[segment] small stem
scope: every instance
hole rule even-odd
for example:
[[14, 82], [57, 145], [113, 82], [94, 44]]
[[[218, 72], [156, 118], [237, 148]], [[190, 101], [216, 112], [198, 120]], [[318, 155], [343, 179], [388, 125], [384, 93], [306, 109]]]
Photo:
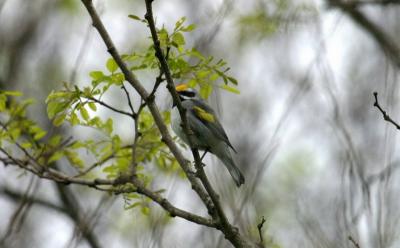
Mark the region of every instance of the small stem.
[[263, 244], [263, 239], [262, 230], [263, 226], [266, 221], [263, 215], [261, 221], [257, 226], [258, 230], [260, 239], [260, 243]]
[[379, 109], [379, 110], [382, 114], [384, 120], [392, 124], [399, 130], [400, 130], [400, 125], [390, 117], [387, 113], [380, 105], [378, 101], [378, 93], [376, 92], [373, 93], [375, 100], [373, 106]]

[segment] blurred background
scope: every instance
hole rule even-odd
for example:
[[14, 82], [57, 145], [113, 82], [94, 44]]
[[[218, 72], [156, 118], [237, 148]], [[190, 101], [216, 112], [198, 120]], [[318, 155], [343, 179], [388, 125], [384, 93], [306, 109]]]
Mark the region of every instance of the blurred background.
[[[400, 61], [400, 1], [279, 0], [217, 1], [176, 0], [166, 1], [155, 0], [154, 7], [157, 24], [172, 29], [179, 18], [186, 15], [188, 23], [195, 23], [198, 28], [186, 37], [188, 43], [207, 55], [225, 59], [231, 68], [230, 72], [239, 82], [240, 96], [224, 91], [215, 91], [209, 100], [218, 113], [232, 143], [238, 152], [234, 157], [246, 177], [246, 184], [237, 190], [228, 173], [215, 157], [207, 154], [207, 174], [219, 193], [230, 220], [248, 237], [258, 241], [257, 225], [264, 215], [266, 221], [263, 231], [266, 247], [400, 247], [399, 232], [400, 203], [398, 197], [400, 188], [398, 133], [395, 127], [384, 121], [374, 104], [373, 92], [377, 91], [382, 106], [394, 120], [400, 120], [398, 112], [398, 88]], [[163, 210], [151, 202], [149, 215], [145, 216], [137, 209], [124, 210], [124, 197], [108, 195], [85, 187], [58, 185], [50, 181], [39, 179], [14, 167], [0, 167], [0, 247], [231, 247], [219, 232], [176, 218], [167, 218]], [[61, 88], [64, 81], [84, 85], [90, 82], [89, 71], [104, 70], [108, 54], [80, 0], [0, 0], [0, 88], [10, 90], [21, 90], [25, 96], [35, 98], [36, 102], [29, 115], [45, 127], [50, 126], [44, 101], [51, 90]], [[95, 4], [119, 51], [127, 53], [148, 47], [150, 43], [147, 27], [127, 18], [129, 14], [144, 16], [144, 1], [132, 0], [99, 1]], [[165, 196], [180, 207], [206, 216], [206, 210], [183, 179], [154, 170], [154, 187], [166, 188]], [[130, 135], [134, 132], [127, 119], [114, 120], [118, 133]], [[161, 109], [171, 108], [171, 101], [162, 86], [156, 100]], [[137, 76], [150, 90], [155, 77], [144, 73]], [[92, 135], [66, 126], [63, 131], [78, 138]], [[107, 101], [122, 108], [127, 104], [110, 94]], [[103, 110], [102, 115], [113, 115]]]

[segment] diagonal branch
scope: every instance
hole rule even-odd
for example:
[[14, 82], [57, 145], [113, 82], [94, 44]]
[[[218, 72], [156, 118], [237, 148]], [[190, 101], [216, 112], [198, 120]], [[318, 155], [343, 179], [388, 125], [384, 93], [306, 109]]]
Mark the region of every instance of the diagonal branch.
[[398, 45], [379, 27], [374, 23], [367, 18], [358, 8], [357, 10], [357, 5], [352, 4], [352, 1], [334, 0], [327, 0], [329, 5], [338, 8], [351, 17], [352, 20], [371, 35], [378, 44], [383, 51], [392, 61], [400, 69], [400, 49]]
[[[134, 119], [135, 118], [135, 114], [134, 112], [130, 113], [113, 107], [110, 105], [100, 100], [93, 97], [87, 96], [84, 97], [87, 98], [87, 99], [95, 102], [103, 106], [108, 109], [120, 114], [128, 116]], [[130, 103], [130, 100], [129, 101]]]
[[26, 197], [28, 198], [28, 201], [38, 205], [39, 206], [49, 209], [51, 209], [57, 212], [65, 214], [67, 210], [65, 207], [61, 206], [58, 205], [49, 201], [47, 201], [43, 199], [28, 195], [29, 196], [24, 196], [24, 194], [20, 192], [7, 187], [2, 186], [4, 187], [0, 187], [0, 195], [6, 197], [10, 200], [14, 202], [18, 202], [21, 198]]
[[161, 48], [156, 29], [151, 4], [153, 0], [146, 0], [146, 10], [145, 18], [148, 22], [155, 49], [155, 54], [159, 61], [161, 69], [165, 76], [167, 83], [167, 87], [177, 107], [182, 120], [182, 124], [184, 131], [187, 135], [194, 159], [197, 172], [198, 176], [202, 182], [206, 189], [212, 200], [213, 205], [208, 201], [205, 202], [207, 206], [208, 210], [211, 215], [215, 215], [215, 209], [217, 209], [221, 218], [225, 216], [223, 212], [218, 203], [218, 197], [208, 182], [208, 180], [204, 172], [199, 153], [197, 148], [193, 148], [193, 137], [194, 133], [189, 129], [188, 120], [187, 121], [186, 111], [183, 107], [180, 99], [175, 89], [175, 86], [168, 64]]
[[162, 51], [158, 37], [153, 15], [152, 6], [153, 0], [145, 0], [146, 6], [146, 10], [145, 19], [147, 20], [153, 41], [155, 50], [155, 54], [159, 61], [163, 72], [165, 75], [167, 83], [167, 87], [179, 111], [182, 120], [182, 124], [184, 131], [187, 135], [194, 159], [198, 177], [199, 177], [207, 192], [210, 196], [213, 204], [207, 206], [211, 215], [217, 220], [220, 226], [218, 228], [225, 234], [225, 238], [229, 240], [235, 247], [247, 247], [249, 245], [239, 233], [237, 228], [230, 224], [220, 203], [218, 195], [212, 187], [204, 171], [198, 150], [192, 146], [193, 133], [189, 127], [186, 114], [179, 97], [175, 89], [175, 85], [171, 75], [167, 61]]

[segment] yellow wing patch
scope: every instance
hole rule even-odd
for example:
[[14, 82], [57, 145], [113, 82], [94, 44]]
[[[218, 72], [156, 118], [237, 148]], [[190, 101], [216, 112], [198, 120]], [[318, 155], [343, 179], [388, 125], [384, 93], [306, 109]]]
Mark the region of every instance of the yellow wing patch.
[[196, 115], [201, 119], [205, 121], [214, 123], [215, 122], [215, 118], [213, 114], [207, 112], [203, 109], [197, 106], [194, 106], [193, 109]]

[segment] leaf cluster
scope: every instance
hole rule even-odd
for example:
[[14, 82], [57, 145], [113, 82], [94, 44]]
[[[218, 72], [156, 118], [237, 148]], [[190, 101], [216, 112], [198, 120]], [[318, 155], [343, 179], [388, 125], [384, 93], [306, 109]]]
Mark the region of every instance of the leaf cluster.
[[[117, 179], [123, 175], [130, 175], [135, 167], [135, 176], [147, 187], [152, 182], [154, 169], [164, 173], [176, 173], [182, 177], [184, 174], [175, 158], [161, 139], [160, 133], [143, 99], [132, 99], [125, 86], [125, 78], [114, 59], [110, 58], [105, 63], [105, 70], [95, 70], [89, 73], [91, 81], [83, 86], [75, 85], [64, 81], [62, 89], [52, 91], [46, 99], [48, 117], [54, 125], [54, 131], [50, 133], [43, 129], [26, 115], [28, 106], [34, 102], [30, 100], [15, 101], [16, 97], [20, 96], [19, 92], [4, 91], [0, 93], [0, 122], [2, 126], [0, 133], [0, 141], [1, 149], [18, 150], [21, 155], [18, 159], [27, 163], [33, 161], [44, 168], [50, 167], [57, 161], [66, 161], [78, 172], [74, 177], [86, 177], [103, 176], [109, 179]], [[211, 56], [204, 56], [194, 48], [187, 48], [185, 34], [195, 29], [195, 24], [185, 25], [186, 18], [180, 18], [170, 32], [165, 26], [157, 30], [161, 46], [167, 59], [173, 78], [177, 81], [184, 81], [194, 88], [198, 88], [202, 97], [208, 98], [216, 86], [234, 93], [240, 93], [236, 88], [237, 82], [232, 76], [228, 75], [229, 68], [223, 59], [216, 60]], [[134, 73], [141, 70], [160, 74], [155, 82], [153, 93], [164, 80], [163, 75], [152, 44], [145, 50], [123, 55], [122, 59], [129, 65], [129, 69]], [[99, 108], [104, 108], [129, 118], [134, 134], [132, 138], [127, 137], [122, 130], [114, 130], [114, 120], [104, 112], [100, 113]], [[57, 133], [58, 127], [63, 126], [89, 128], [100, 134], [87, 139], [65, 137]], [[143, 214], [148, 213], [149, 200], [140, 196], [136, 193], [123, 193], [127, 209], [140, 205]], [[115, 89], [127, 103], [124, 108], [120, 109], [112, 106], [107, 97], [111, 88]], [[116, 186], [115, 190], [122, 192], [134, 192], [134, 186], [130, 183]], [[166, 125], [170, 124], [170, 111], [163, 111], [162, 116]], [[129, 17], [142, 23], [148, 24], [145, 20], [131, 14]], [[184, 146], [180, 141], [175, 138], [178, 143]]]

